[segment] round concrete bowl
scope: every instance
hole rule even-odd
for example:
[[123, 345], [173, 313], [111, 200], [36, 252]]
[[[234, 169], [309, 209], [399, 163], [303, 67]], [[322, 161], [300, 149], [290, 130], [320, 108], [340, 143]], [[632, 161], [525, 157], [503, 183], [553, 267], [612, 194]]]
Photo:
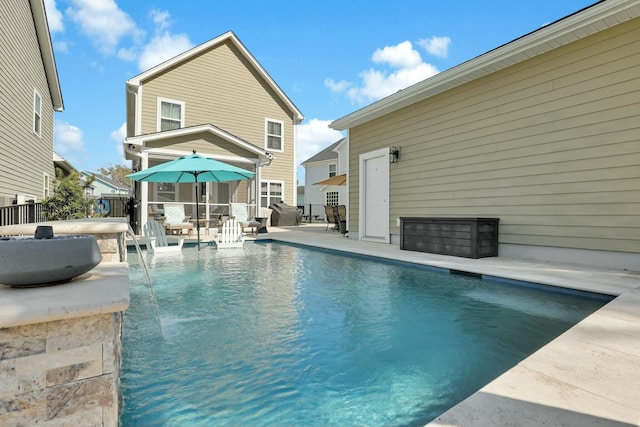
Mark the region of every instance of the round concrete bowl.
[[100, 251], [94, 235], [61, 235], [50, 238], [42, 239], [31, 237], [6, 237], [0, 238], [0, 284], [12, 286], [43, 286], [64, 283], [93, 269], [102, 259]]

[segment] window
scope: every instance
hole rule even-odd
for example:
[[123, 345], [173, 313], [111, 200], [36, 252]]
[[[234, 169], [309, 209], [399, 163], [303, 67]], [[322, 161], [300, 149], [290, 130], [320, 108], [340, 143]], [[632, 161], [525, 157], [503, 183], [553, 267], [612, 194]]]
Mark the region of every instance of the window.
[[158, 131], [163, 131], [177, 129], [184, 127], [184, 102], [158, 98]]
[[336, 176], [337, 172], [337, 165], [335, 164], [331, 164], [328, 166], [329, 170], [329, 178]]
[[338, 205], [339, 203], [339, 192], [335, 191], [330, 191], [332, 192], [326, 192], [326, 205], [333, 206]]
[[283, 122], [267, 119], [266, 124], [266, 149], [268, 150], [283, 151]]
[[177, 191], [176, 184], [172, 183], [157, 183], [157, 196], [156, 200], [159, 202], [172, 202], [177, 200]]
[[283, 182], [273, 181], [261, 181], [261, 206], [267, 207], [276, 202], [279, 202], [283, 200]]
[[50, 179], [48, 174], [44, 172], [43, 177], [43, 198], [45, 198], [49, 197], [50, 191]]
[[33, 131], [36, 135], [41, 136], [41, 129], [42, 105], [42, 100], [41, 96], [38, 91], [34, 88], [34, 93], [33, 116]]

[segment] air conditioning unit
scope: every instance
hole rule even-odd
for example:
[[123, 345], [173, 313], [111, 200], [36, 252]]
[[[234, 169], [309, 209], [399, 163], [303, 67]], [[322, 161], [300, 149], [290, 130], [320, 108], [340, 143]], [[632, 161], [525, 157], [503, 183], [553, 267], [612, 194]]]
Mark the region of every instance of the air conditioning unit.
[[19, 194], [17, 195], [16, 196], [16, 204], [25, 204], [31, 201], [31, 202], [35, 202], [36, 200], [36, 196], [32, 195], [24, 194]]
[[13, 203], [14, 205], [15, 197], [15, 196], [0, 196], [0, 207], [11, 206]]

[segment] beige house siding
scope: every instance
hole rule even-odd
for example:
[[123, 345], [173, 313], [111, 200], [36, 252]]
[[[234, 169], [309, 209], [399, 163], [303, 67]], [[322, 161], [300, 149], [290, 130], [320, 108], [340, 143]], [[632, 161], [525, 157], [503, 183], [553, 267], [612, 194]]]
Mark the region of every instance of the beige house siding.
[[144, 82], [142, 86], [142, 104], [141, 127], [142, 134], [157, 132], [158, 108], [158, 98], [185, 102], [185, 127], [203, 124], [212, 124], [260, 148], [265, 149], [265, 119], [271, 119], [283, 122], [284, 131], [283, 152], [274, 152], [274, 159], [271, 165], [262, 170], [262, 178], [283, 180], [285, 184], [287, 203], [294, 203], [292, 190], [295, 186], [294, 159], [294, 137], [293, 112], [288, 110], [279, 99], [277, 94], [267, 85], [232, 43], [228, 41]]
[[367, 123], [350, 129], [350, 227], [357, 231], [359, 210], [358, 197], [360, 154], [391, 145], [400, 146], [400, 163], [390, 165], [390, 232], [399, 234], [396, 219], [401, 216], [469, 216], [500, 217], [500, 243], [630, 252], [640, 252], [640, 61], [640, 18], [625, 23], [450, 90]]
[[[0, 105], [0, 155], [2, 166], [0, 170], [0, 199], [18, 194], [26, 194], [36, 196], [39, 201], [43, 196], [43, 174], [48, 173], [50, 177], [54, 178], [53, 159], [53, 104], [50, 94], [29, 2], [18, 0], [5, 0], [0, 15], [0, 50], [2, 66], [0, 68], [0, 98], [4, 100]], [[41, 137], [33, 134], [33, 115], [34, 89], [38, 90], [42, 99]]]

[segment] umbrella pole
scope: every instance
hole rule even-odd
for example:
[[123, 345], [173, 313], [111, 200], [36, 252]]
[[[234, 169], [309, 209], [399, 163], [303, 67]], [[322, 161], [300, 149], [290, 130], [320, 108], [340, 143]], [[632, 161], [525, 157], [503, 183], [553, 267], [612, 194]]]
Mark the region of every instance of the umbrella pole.
[[196, 206], [196, 220], [197, 238], [197, 242], [198, 252], [200, 249], [200, 238], [199, 209], [198, 192], [198, 188], [197, 175], [196, 178], [195, 186]]

